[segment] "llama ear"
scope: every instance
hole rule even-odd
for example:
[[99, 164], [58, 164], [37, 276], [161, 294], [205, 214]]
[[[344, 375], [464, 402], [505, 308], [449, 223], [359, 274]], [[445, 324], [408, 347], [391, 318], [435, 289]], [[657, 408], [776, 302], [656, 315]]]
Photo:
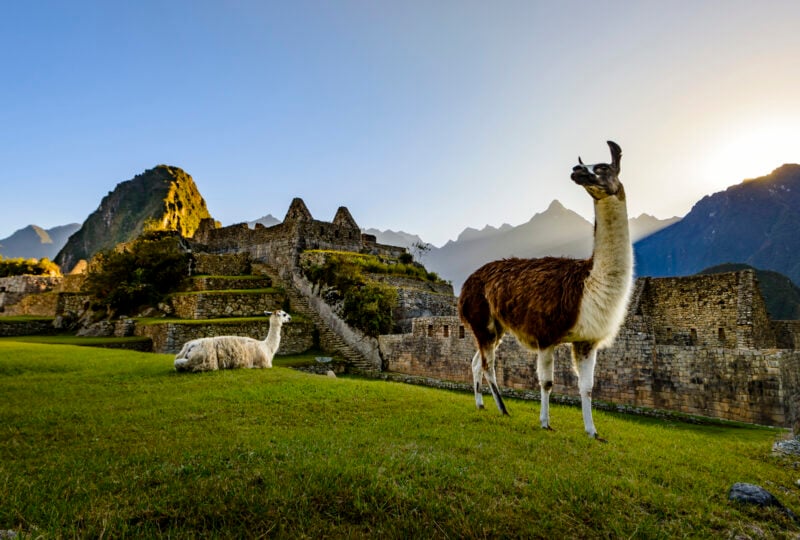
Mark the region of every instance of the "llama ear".
[[612, 141], [606, 141], [610, 149], [612, 157], [612, 161], [611, 165], [618, 173], [620, 170], [620, 164], [622, 155], [622, 151], [619, 145]]
[[270, 316], [274, 313], [271, 311], [265, 311], [264, 314], [268, 316]]
[[578, 158], [578, 162], [580, 165], [584, 165], [584, 162], [583, 164], [582, 160], [580, 156]]

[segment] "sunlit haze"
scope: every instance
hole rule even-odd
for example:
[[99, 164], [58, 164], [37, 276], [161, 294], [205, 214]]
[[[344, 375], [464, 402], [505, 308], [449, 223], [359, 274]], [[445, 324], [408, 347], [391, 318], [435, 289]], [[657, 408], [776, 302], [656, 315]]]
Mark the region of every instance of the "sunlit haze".
[[539, 1], [269, 2], [258, 1], [6, 2], [0, 20], [0, 55], [3, 71], [0, 87], [0, 239], [31, 223], [47, 228], [84, 220], [115, 185], [161, 163], [178, 166], [193, 176], [213, 216], [226, 225], [272, 214], [282, 220], [292, 198], [302, 196], [315, 218], [329, 221], [344, 204], [362, 227], [404, 230], [440, 246], [467, 227], [524, 223], [555, 200], [591, 219], [592, 201], [568, 176], [579, 155], [587, 162], [608, 161], [608, 138], [623, 147], [622, 175], [631, 215], [647, 213], [663, 218], [684, 214], [703, 196], [800, 160], [800, 72], [798, 68], [800, 1]]

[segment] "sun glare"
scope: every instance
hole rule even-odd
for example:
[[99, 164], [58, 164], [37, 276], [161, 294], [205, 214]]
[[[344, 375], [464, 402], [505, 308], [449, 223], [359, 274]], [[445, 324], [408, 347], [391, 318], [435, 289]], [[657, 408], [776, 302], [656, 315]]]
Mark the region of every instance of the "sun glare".
[[706, 173], [703, 179], [717, 190], [739, 183], [743, 180], [766, 175], [785, 163], [800, 163], [800, 148], [797, 144], [797, 126], [792, 127], [786, 123], [772, 122], [743, 128], [720, 139], [717, 147], [709, 152]]

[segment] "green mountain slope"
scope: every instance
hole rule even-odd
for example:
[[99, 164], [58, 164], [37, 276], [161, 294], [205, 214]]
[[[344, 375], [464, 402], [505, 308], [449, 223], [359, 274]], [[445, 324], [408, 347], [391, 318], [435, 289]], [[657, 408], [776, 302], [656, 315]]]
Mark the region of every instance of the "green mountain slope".
[[89, 216], [78, 231], [72, 235], [54, 260], [67, 273], [81, 259], [88, 259], [100, 250], [111, 248], [120, 243], [130, 241], [140, 235], [145, 228], [178, 231], [184, 236], [192, 236], [202, 219], [211, 217], [205, 202], [191, 176], [178, 167], [160, 165], [129, 180], [119, 183], [113, 191], [103, 198], [97, 210]]

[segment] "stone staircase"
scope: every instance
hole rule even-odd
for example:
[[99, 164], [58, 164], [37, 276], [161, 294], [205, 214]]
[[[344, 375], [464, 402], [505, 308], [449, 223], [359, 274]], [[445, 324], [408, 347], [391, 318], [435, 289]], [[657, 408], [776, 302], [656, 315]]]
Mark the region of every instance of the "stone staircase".
[[363, 354], [350, 345], [337, 333], [331, 328], [323, 318], [313, 307], [306, 296], [299, 291], [290, 283], [283, 279], [273, 267], [265, 264], [254, 264], [253, 271], [264, 274], [270, 278], [274, 286], [283, 288], [290, 304], [292, 312], [300, 314], [310, 320], [318, 331], [320, 347], [324, 350], [341, 356], [345, 359], [350, 369], [363, 372], [375, 372], [375, 367]]

